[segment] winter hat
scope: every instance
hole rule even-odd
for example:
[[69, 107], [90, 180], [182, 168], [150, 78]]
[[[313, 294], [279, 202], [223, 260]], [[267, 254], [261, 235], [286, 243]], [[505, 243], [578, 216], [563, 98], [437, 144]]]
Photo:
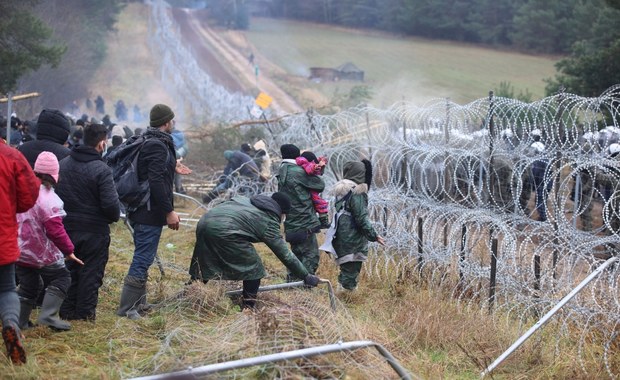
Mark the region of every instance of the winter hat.
[[281, 213], [286, 214], [290, 213], [291, 207], [291, 203], [290, 199], [288, 195], [282, 192], [276, 192], [272, 194], [271, 198], [275, 201], [277, 202], [280, 207], [281, 211]]
[[311, 162], [318, 163], [318, 160], [315, 154], [309, 151], [304, 151], [300, 156], [305, 158], [308, 162]]
[[162, 104], [155, 104], [150, 111], [150, 127], [159, 127], [165, 124], [171, 120], [176, 116], [169, 106]]
[[231, 150], [225, 150], [223, 154], [226, 160], [230, 161], [233, 157], [234, 156], [234, 152]]
[[70, 125], [69, 120], [65, 117], [61, 111], [54, 109], [44, 109], [39, 115], [37, 123], [37, 132], [36, 136], [38, 140], [48, 140], [56, 142], [63, 145], [67, 140], [70, 133]]
[[51, 176], [58, 183], [59, 165], [58, 160], [56, 156], [52, 153], [48, 151], [42, 151], [38, 156], [35, 163], [34, 168], [34, 172], [42, 174], [47, 174]]
[[343, 171], [343, 177], [356, 183], [357, 184], [361, 184], [366, 182], [366, 166], [363, 162], [359, 161], [349, 161], [344, 164]]
[[300, 156], [300, 149], [296, 146], [292, 144], [285, 144], [280, 147], [280, 148], [282, 159], [295, 159]]
[[241, 146], [241, 151], [245, 153], [247, 153], [251, 151], [252, 149], [250, 145], [251, 144], [245, 143], [244, 142]]

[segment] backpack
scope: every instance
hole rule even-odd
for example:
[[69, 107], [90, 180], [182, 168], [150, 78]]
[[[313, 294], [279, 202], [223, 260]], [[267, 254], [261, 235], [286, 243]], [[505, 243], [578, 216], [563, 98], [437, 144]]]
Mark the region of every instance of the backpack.
[[333, 239], [336, 235], [338, 224], [338, 220], [345, 212], [345, 207], [346, 203], [352, 195], [351, 189], [341, 200], [343, 200], [340, 209], [336, 210], [329, 228], [325, 233], [325, 239], [323, 244], [318, 249], [326, 252], [330, 254], [335, 258], [337, 258], [336, 252], [332, 244]]
[[[127, 212], [134, 211], [148, 202], [150, 198], [150, 189], [148, 180], [140, 182], [138, 176], [138, 159], [140, 152], [146, 141], [152, 139], [141, 135], [134, 135], [127, 140], [106, 157], [106, 163], [112, 169], [112, 173], [119, 199], [126, 208]], [[154, 140], [163, 145], [165, 144], [156, 138]], [[167, 155], [169, 153], [166, 146]]]

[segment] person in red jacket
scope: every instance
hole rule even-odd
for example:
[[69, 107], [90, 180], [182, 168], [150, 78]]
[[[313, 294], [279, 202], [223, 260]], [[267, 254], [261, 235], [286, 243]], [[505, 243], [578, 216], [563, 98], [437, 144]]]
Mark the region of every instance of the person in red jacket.
[[40, 183], [26, 159], [19, 151], [0, 141], [0, 220], [3, 220], [0, 224], [0, 316], [3, 326], [2, 335], [9, 357], [14, 364], [21, 364], [26, 362], [26, 354], [21, 341], [21, 332], [18, 325], [20, 310], [20, 303], [16, 292], [15, 275], [15, 263], [20, 255], [18, 247], [18, 227], [16, 214], [27, 211], [35, 205], [39, 192]]

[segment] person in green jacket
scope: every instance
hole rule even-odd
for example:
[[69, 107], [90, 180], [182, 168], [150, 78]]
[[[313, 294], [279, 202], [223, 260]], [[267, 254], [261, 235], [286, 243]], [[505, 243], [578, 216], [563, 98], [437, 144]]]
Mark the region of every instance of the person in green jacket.
[[333, 239], [332, 244], [337, 256], [336, 261], [340, 268], [338, 280], [341, 287], [347, 290], [355, 290], [358, 283], [358, 277], [362, 267], [362, 263], [367, 259], [368, 251], [368, 241], [378, 242], [382, 245], [386, 244], [383, 237], [379, 236], [372, 226], [368, 216], [368, 192], [372, 179], [372, 167], [369, 160], [345, 162], [343, 169], [343, 179], [336, 183], [333, 192], [335, 196], [335, 209], [336, 213], [344, 209], [343, 213], [337, 219], [336, 233]]
[[196, 243], [190, 265], [189, 272], [192, 281], [201, 280], [205, 283], [209, 280], [243, 280], [243, 307], [254, 308], [261, 279], [266, 275], [262, 261], [252, 243], [262, 242], [267, 245], [290, 272], [303, 279], [306, 285], [313, 287], [318, 284], [319, 278], [309, 273], [300, 261], [289, 250], [280, 233], [280, 224], [291, 210], [291, 200], [283, 193], [274, 193], [271, 197], [264, 195], [258, 195], [251, 198], [240, 196], [218, 205], [201, 217], [196, 230]]
[[[286, 236], [286, 241], [290, 243], [292, 252], [304, 265], [308, 272], [314, 274], [319, 266], [319, 251], [316, 233], [320, 231], [320, 222], [314, 207], [310, 191], [313, 190], [319, 193], [324, 190], [325, 184], [321, 176], [308, 176], [302, 167], [297, 165], [295, 159], [300, 156], [300, 149], [292, 144], [283, 144], [281, 148], [282, 162], [277, 175], [278, 183], [278, 191], [287, 194], [291, 201], [291, 209], [284, 224]], [[294, 281], [296, 274], [289, 272], [288, 281]]]

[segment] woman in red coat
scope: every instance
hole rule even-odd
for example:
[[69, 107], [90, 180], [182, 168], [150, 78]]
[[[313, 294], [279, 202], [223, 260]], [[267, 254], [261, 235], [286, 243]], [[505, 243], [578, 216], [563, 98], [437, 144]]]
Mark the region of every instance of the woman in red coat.
[[3, 325], [2, 334], [10, 359], [14, 364], [26, 363], [26, 354], [20, 339], [21, 335], [18, 325], [20, 305], [16, 291], [15, 276], [15, 263], [19, 257], [19, 252], [17, 240], [18, 230], [16, 214], [27, 211], [35, 204], [38, 197], [40, 184], [33, 171], [23, 155], [15, 149], [10, 147], [0, 140], [0, 316]]

